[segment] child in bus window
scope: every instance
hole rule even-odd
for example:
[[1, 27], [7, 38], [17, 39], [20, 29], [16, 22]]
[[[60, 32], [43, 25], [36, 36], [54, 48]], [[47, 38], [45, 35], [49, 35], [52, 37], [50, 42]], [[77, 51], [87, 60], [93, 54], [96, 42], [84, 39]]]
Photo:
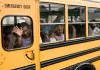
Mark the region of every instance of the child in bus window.
[[57, 40], [64, 40], [64, 29], [63, 25], [58, 25], [56, 29], [56, 34]]
[[22, 22], [20, 26], [20, 28], [16, 26], [13, 28], [12, 32], [18, 35], [17, 38], [16, 45], [22, 47], [26, 47], [32, 44], [32, 40], [31, 31], [28, 24], [26, 22]]
[[49, 32], [50, 42], [56, 42], [57, 40], [57, 39], [56, 35], [54, 31], [51, 31]]

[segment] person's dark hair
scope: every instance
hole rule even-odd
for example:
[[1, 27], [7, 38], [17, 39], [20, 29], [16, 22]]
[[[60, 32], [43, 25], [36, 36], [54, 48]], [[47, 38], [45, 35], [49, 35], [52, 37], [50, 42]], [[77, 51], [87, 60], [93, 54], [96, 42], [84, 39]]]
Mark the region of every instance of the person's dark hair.
[[20, 26], [23, 27], [27, 26], [29, 29], [29, 25], [25, 22], [22, 22]]

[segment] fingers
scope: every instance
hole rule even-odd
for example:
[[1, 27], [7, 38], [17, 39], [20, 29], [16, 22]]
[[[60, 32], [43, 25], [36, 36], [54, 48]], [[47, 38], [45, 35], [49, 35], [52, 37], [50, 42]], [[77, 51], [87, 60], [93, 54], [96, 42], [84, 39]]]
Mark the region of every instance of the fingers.
[[15, 26], [15, 29], [18, 30], [19, 29], [18, 26]]
[[13, 27], [12, 32], [16, 32], [16, 27], [14, 25], [14, 29]]
[[19, 26], [15, 26], [14, 28], [15, 30], [19, 30], [21, 29], [17, 27]]
[[15, 25], [12, 31], [12, 32], [16, 32], [17, 31], [17, 27], [16, 29]]
[[21, 29], [17, 26], [13, 26], [15, 27], [12, 29], [17, 30], [21, 30], [23, 28], [21, 26]]
[[21, 36], [23, 33], [22, 26], [20, 30], [20, 28], [17, 27], [19, 26], [14, 26], [13, 30], [11, 31], [17, 34], [19, 36]]

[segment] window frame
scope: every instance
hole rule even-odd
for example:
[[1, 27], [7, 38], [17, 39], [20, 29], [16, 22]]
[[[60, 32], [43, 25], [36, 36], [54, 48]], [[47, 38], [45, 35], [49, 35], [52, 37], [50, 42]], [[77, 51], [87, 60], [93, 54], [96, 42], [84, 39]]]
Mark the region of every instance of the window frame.
[[[1, 34], [2, 32], [1, 37], [2, 41], [1, 39], [2, 43], [1, 41], [2, 47], [5, 51], [13, 51], [26, 49], [31, 48], [34, 43], [34, 28], [33, 30], [34, 26], [33, 20], [30, 16], [26, 15], [6, 15], [2, 17], [1, 22]], [[32, 42], [30, 46], [18, 48], [8, 49], [4, 47], [3, 46], [3, 19], [6, 17], [16, 17], [14, 16], [19, 17], [26, 17], [30, 18], [31, 23], [32, 27], [31, 26], [32, 30]]]
[[[64, 35], [64, 40], [60, 40], [55, 42], [46, 42], [42, 43], [44, 42], [40, 43], [43, 47], [43, 45], [47, 45], [54, 44], [66, 41], [66, 30], [65, 26], [66, 28], [65, 24], [66, 26], [65, 17], [65, 4], [57, 3], [45, 2], [41, 2], [39, 3], [39, 7], [40, 9], [40, 5], [43, 4], [49, 4], [53, 5], [51, 4], [55, 5], [53, 4], [58, 5], [63, 5], [64, 7], [64, 16], [63, 14], [64, 18], [64, 23], [48, 23], [50, 22], [46, 23], [41, 23], [40, 21], [40, 29], [41, 27], [41, 25], [64, 25], [64, 32], [65, 30]], [[41, 20], [41, 16], [40, 14], [40, 18]], [[41, 15], [41, 10], [40, 13]], [[39, 30], [41, 31], [41, 29]], [[52, 8], [52, 7], [51, 6], [51, 8]], [[51, 12], [51, 11], [50, 10], [50, 12]], [[41, 36], [40, 35], [40, 37], [41, 37]]]
[[[88, 7], [88, 37], [100, 37], [100, 35], [94, 35], [96, 36], [89, 35], [89, 24], [100, 24], [100, 20], [99, 22], [92, 21], [94, 22], [89, 21], [89, 8], [96, 9], [100, 9], [100, 8], [96, 7]], [[100, 12], [100, 11], [99, 10], [99, 12]], [[93, 32], [93, 31], [92, 30], [92, 32]]]
[[[85, 25], [85, 29], [84, 27], [85, 31], [85, 33], [84, 37], [82, 37], [70, 38], [68, 37], [69, 42], [71, 39], [71, 41], [76, 40], [78, 40], [86, 38], [86, 6], [78, 5], [70, 5], [72, 4], [68, 5], [67, 4], [69, 10], [69, 6], [73, 6], [80, 7], [84, 7], [85, 9], [85, 21], [83, 22], [84, 21], [79, 22], [81, 21], [76, 22], [78, 21], [73, 22], [69, 22], [68, 20], [68, 29], [69, 27], [69, 25], [74, 24], [75, 25], [80, 24], [80, 23]], [[69, 14], [68, 12], [68, 16], [69, 18]], [[69, 37], [69, 33], [68, 31], [68, 35]], [[67, 30], [69, 31], [69, 29]]]

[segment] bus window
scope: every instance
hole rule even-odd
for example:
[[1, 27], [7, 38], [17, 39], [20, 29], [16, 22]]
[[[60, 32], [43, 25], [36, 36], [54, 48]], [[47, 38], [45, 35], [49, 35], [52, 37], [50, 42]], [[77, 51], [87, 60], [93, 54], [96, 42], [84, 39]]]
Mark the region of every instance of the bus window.
[[100, 9], [98, 8], [89, 8], [88, 10], [88, 14], [89, 18], [88, 16], [89, 23], [88, 27], [89, 31], [88, 29], [88, 35], [91, 36], [100, 36]]
[[30, 47], [32, 45], [33, 39], [32, 41], [33, 36], [32, 31], [32, 21], [30, 17], [22, 16], [7, 16], [3, 18], [2, 25], [2, 45], [4, 49], [8, 50], [12, 50], [17, 49]]
[[68, 21], [69, 35], [69, 39], [78, 38], [85, 37], [86, 32], [85, 31], [85, 20], [86, 22], [85, 17], [85, 7], [79, 6], [70, 6], [72, 5], [68, 6]]
[[64, 32], [65, 27], [64, 23], [65, 24], [64, 18], [65, 19], [64, 15], [65, 17], [64, 12], [65, 14], [64, 9], [64, 5], [60, 4], [46, 3], [40, 3], [40, 30], [41, 28], [40, 32], [41, 30], [40, 34], [42, 36], [40, 36], [43, 44], [44, 43], [52, 43], [60, 41], [64, 41], [65, 39], [65, 32], [64, 34], [65, 30]]

